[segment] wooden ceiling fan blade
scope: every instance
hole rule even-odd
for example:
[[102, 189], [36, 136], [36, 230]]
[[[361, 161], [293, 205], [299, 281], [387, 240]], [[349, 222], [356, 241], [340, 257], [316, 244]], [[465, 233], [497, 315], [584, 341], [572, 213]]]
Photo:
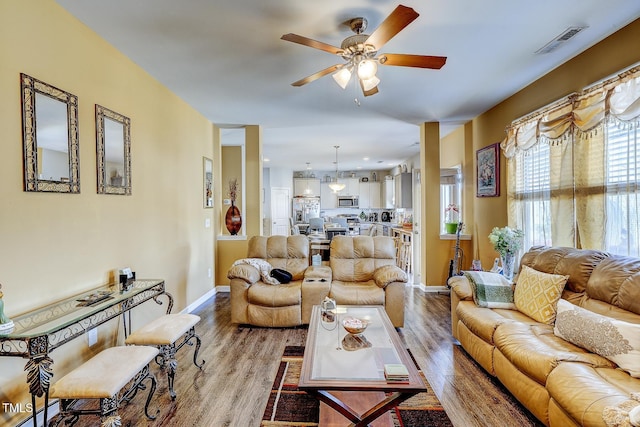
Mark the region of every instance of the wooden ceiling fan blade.
[[415, 10], [407, 6], [399, 5], [380, 25], [368, 38], [365, 43], [372, 45], [378, 50], [386, 43], [408, 25], [416, 19], [419, 15]]
[[283, 40], [288, 41], [296, 43], [335, 54], [340, 54], [343, 50], [337, 47], [302, 36], [291, 33], [287, 33], [280, 38]]
[[319, 71], [311, 75], [292, 83], [292, 87], [293, 86], [299, 87], [318, 79], [324, 76], [340, 69], [345, 66], [342, 64], [337, 64], [324, 69]]
[[383, 65], [400, 66], [435, 69], [440, 69], [446, 63], [447, 57], [404, 54], [382, 54], [379, 58], [379, 63]]

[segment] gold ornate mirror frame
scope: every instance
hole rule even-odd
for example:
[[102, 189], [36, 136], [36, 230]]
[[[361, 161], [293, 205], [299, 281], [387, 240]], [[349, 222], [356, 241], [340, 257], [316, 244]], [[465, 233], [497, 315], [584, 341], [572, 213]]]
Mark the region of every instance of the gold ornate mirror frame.
[[[45, 192], [80, 193], [78, 117], [78, 98], [74, 95], [29, 76], [21, 72], [21, 87], [23, 134], [24, 188], [25, 192]], [[51, 176], [47, 180], [42, 169], [46, 150], [52, 152], [57, 151], [56, 155], [66, 157], [68, 165], [68, 176], [66, 170], [58, 175], [59, 180]], [[64, 134], [63, 128], [66, 128], [67, 141], [56, 141], [57, 150], [48, 150], [43, 141], [51, 128], [58, 128], [56, 132]], [[60, 108], [66, 108], [66, 120], [62, 119], [59, 123], [49, 123], [47, 104], [52, 105], [57, 109], [56, 102], [61, 102]], [[43, 140], [39, 146], [38, 138], [40, 134]]]
[[131, 184], [130, 119], [123, 115], [96, 104], [97, 174], [97, 193], [104, 194], [131, 195]]

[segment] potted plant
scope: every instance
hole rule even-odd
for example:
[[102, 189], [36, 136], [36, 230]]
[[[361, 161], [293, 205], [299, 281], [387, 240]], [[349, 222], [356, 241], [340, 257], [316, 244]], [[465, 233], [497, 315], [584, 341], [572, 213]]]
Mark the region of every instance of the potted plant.
[[507, 279], [511, 280], [513, 276], [516, 254], [521, 247], [523, 242], [522, 239], [524, 235], [523, 231], [506, 226], [502, 228], [494, 227], [488, 237], [494, 248], [500, 255], [503, 269], [503, 274]]
[[450, 203], [445, 210], [445, 231], [449, 234], [455, 234], [457, 231], [459, 220], [459, 209], [456, 204]]

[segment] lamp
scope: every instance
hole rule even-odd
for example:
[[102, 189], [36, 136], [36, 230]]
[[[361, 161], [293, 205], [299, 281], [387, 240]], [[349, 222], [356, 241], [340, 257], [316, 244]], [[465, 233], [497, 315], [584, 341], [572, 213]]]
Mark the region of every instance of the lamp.
[[[309, 186], [309, 181], [307, 178], [306, 183], [306, 189], [304, 190], [304, 194], [306, 195], [310, 195], [312, 192]], [[306, 168], [307, 171], [311, 170], [310, 162], [306, 162], [307, 167]]]
[[343, 67], [337, 72], [332, 75], [333, 78], [339, 86], [343, 89], [345, 89], [351, 77], [351, 72], [350, 67]]
[[361, 80], [366, 80], [370, 79], [376, 75], [377, 69], [377, 64], [374, 60], [366, 59], [359, 62], [357, 70], [358, 76]]
[[332, 182], [328, 185], [331, 190], [335, 193], [339, 192], [345, 188], [345, 184], [341, 183], [338, 182], [338, 150], [339, 146], [335, 145], [337, 146], [334, 146], [336, 150], [336, 158], [335, 162], [336, 166], [335, 181]]

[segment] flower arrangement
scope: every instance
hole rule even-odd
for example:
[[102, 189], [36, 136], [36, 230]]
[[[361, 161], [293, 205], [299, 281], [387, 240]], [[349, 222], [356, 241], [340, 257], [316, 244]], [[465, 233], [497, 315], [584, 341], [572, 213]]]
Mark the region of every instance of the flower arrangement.
[[237, 190], [237, 179], [235, 178], [229, 180], [229, 189], [228, 193], [229, 195], [229, 199], [233, 202], [237, 201], [236, 200], [238, 188]]
[[459, 208], [456, 204], [450, 203], [445, 210], [445, 223], [456, 223], [456, 225], [459, 221]]
[[506, 226], [502, 228], [494, 227], [488, 237], [494, 248], [503, 258], [507, 255], [514, 255], [522, 246], [522, 239], [525, 233], [521, 230], [511, 228]]

